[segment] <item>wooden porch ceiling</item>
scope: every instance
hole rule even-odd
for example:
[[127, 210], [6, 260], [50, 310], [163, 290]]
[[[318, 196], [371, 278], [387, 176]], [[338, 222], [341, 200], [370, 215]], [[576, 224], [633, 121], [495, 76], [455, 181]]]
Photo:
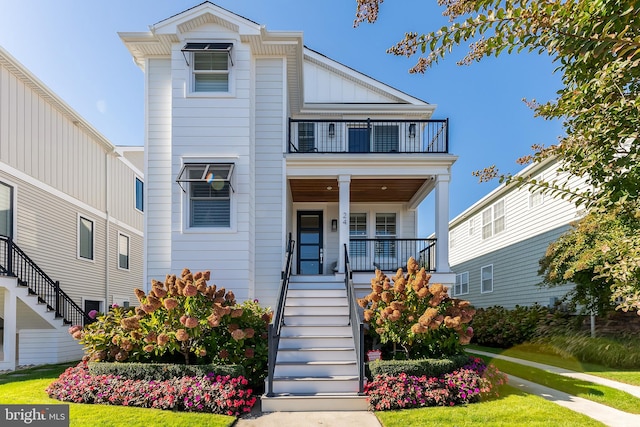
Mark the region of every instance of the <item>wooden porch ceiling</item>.
[[[382, 201], [387, 202], [409, 202], [427, 180], [421, 177], [420, 179], [352, 179], [350, 186], [350, 203], [358, 203]], [[337, 179], [289, 179], [293, 202], [339, 202], [339, 191]]]

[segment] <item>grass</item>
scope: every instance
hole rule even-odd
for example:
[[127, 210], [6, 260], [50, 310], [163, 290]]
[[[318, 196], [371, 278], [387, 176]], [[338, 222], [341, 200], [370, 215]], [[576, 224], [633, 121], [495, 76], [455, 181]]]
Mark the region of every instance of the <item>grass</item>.
[[601, 385], [555, 374], [539, 369], [499, 359], [486, 356], [480, 356], [480, 357], [496, 366], [502, 372], [549, 387], [553, 389], [561, 391], [618, 409], [622, 411], [634, 414], [640, 414], [640, 399], [625, 392]]
[[394, 411], [376, 412], [376, 415], [384, 427], [421, 427], [427, 425], [432, 425], [442, 427], [488, 426], [513, 427], [525, 426], [530, 427], [580, 427], [603, 426], [604, 424], [539, 397], [527, 394], [508, 386], [502, 389], [502, 396], [497, 399], [465, 406], [445, 407], [435, 407]]
[[[132, 427], [165, 426], [186, 427], [196, 425], [204, 425], [214, 427], [229, 427], [236, 421], [235, 417], [211, 414], [177, 412], [143, 408], [136, 408], [119, 406], [80, 404], [70, 403], [70, 426], [78, 426], [95, 425], [107, 427], [123, 426]], [[67, 404], [51, 398], [43, 390], [69, 366], [74, 366], [75, 364], [49, 365], [0, 375], [0, 404]]]
[[499, 349], [474, 345], [470, 345], [469, 348], [502, 355], [536, 362], [601, 377], [633, 385], [640, 386], [640, 371], [636, 371], [619, 369], [612, 369], [601, 365], [581, 362], [574, 358], [565, 358], [543, 352], [540, 346], [533, 344], [524, 344], [507, 349]]

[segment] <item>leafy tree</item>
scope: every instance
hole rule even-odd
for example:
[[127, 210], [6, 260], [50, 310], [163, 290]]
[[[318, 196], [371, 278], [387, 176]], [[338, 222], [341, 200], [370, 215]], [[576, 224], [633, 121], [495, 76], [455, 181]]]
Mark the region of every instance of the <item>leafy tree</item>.
[[[550, 194], [568, 199], [592, 212], [596, 217], [612, 210], [625, 217], [628, 228], [617, 230], [626, 233], [607, 250], [616, 252], [614, 263], [610, 254], [590, 251], [595, 272], [604, 283], [612, 286], [613, 294], [626, 300], [618, 308], [640, 310], [640, 285], [637, 279], [640, 272], [640, 234], [637, 226], [640, 215], [640, 145], [638, 140], [640, 123], [640, 1], [630, 0], [437, 0], [450, 20], [449, 25], [425, 34], [407, 33], [404, 39], [388, 50], [392, 54], [419, 57], [410, 73], [422, 73], [450, 53], [453, 47], [465, 42], [469, 43], [469, 52], [457, 63], [467, 65], [486, 57], [515, 52], [535, 52], [549, 55], [557, 65], [557, 72], [561, 73], [563, 86], [556, 99], [543, 103], [527, 101], [538, 117], [561, 120], [566, 133], [557, 144], [532, 146], [532, 153], [518, 159], [519, 163], [541, 162], [548, 158], [556, 158], [569, 178], [536, 183], [530, 176], [501, 175], [494, 165], [475, 173], [482, 182], [499, 176], [501, 182], [535, 186]], [[382, 0], [357, 0], [356, 26], [362, 22], [376, 22]], [[583, 177], [588, 185], [583, 189], [577, 189], [569, 184], [570, 177]]]

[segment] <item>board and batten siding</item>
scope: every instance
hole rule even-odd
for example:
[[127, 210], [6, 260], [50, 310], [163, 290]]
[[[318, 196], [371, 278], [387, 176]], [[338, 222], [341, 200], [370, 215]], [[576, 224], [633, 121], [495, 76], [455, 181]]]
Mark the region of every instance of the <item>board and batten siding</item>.
[[109, 186], [110, 198], [109, 215], [114, 218], [123, 223], [130, 226], [136, 230], [143, 230], [144, 214], [135, 209], [135, 181], [136, 177], [140, 179], [144, 182], [144, 179], [123, 162], [116, 158], [111, 158], [109, 161]]
[[175, 44], [172, 51], [171, 70], [172, 79], [171, 118], [172, 151], [171, 156], [171, 177], [174, 182], [184, 162], [196, 161], [231, 162], [235, 164], [232, 180], [234, 190], [231, 196], [231, 228], [224, 230], [189, 228], [188, 219], [184, 210], [188, 202], [188, 196], [175, 181], [171, 189], [172, 200], [171, 211], [171, 271], [178, 275], [184, 267], [194, 271], [211, 270], [211, 283], [233, 291], [239, 301], [249, 298], [251, 276], [248, 262], [250, 251], [250, 235], [254, 225], [251, 221], [251, 148], [252, 106], [251, 91], [252, 65], [250, 47], [239, 42], [238, 35], [223, 27], [212, 25], [204, 25], [192, 33], [183, 34], [185, 39], [201, 39], [205, 34], [208, 39], [225, 40], [235, 40], [233, 51], [232, 90], [231, 96], [206, 96], [190, 94], [187, 86], [190, 80], [189, 70], [179, 44]]
[[254, 247], [255, 265], [255, 297], [265, 307], [276, 307], [285, 248], [284, 232], [285, 220], [283, 215], [284, 197], [283, 184], [284, 178], [283, 146], [285, 139], [284, 120], [286, 108], [284, 104], [286, 98], [285, 81], [285, 60], [281, 58], [258, 58], [255, 62], [256, 87], [255, 92], [255, 171], [253, 177], [255, 189], [255, 243]]
[[150, 281], [154, 279], [164, 281], [166, 274], [171, 273], [171, 250], [172, 192], [176, 186], [175, 177], [170, 172], [172, 167], [171, 148], [171, 108], [172, 104], [171, 89], [171, 60], [167, 58], [152, 58], [147, 60], [145, 77], [146, 81], [147, 128], [148, 130], [145, 157], [145, 185], [146, 199], [145, 224], [145, 255], [147, 262], [144, 280], [145, 288], [150, 289]]

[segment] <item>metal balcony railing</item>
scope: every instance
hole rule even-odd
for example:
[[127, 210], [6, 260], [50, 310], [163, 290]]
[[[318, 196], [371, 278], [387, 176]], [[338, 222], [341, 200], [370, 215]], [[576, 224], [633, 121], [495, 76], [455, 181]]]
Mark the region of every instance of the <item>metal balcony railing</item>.
[[351, 238], [349, 244], [349, 255], [352, 270], [358, 272], [379, 270], [392, 272], [402, 267], [406, 272], [406, 263], [409, 258], [414, 257], [420, 267], [424, 267], [427, 272], [434, 272], [436, 264], [436, 239], [418, 238]]
[[311, 120], [289, 119], [289, 153], [444, 153], [448, 153], [448, 119], [438, 120], [394, 120], [390, 121], [382, 120]]

